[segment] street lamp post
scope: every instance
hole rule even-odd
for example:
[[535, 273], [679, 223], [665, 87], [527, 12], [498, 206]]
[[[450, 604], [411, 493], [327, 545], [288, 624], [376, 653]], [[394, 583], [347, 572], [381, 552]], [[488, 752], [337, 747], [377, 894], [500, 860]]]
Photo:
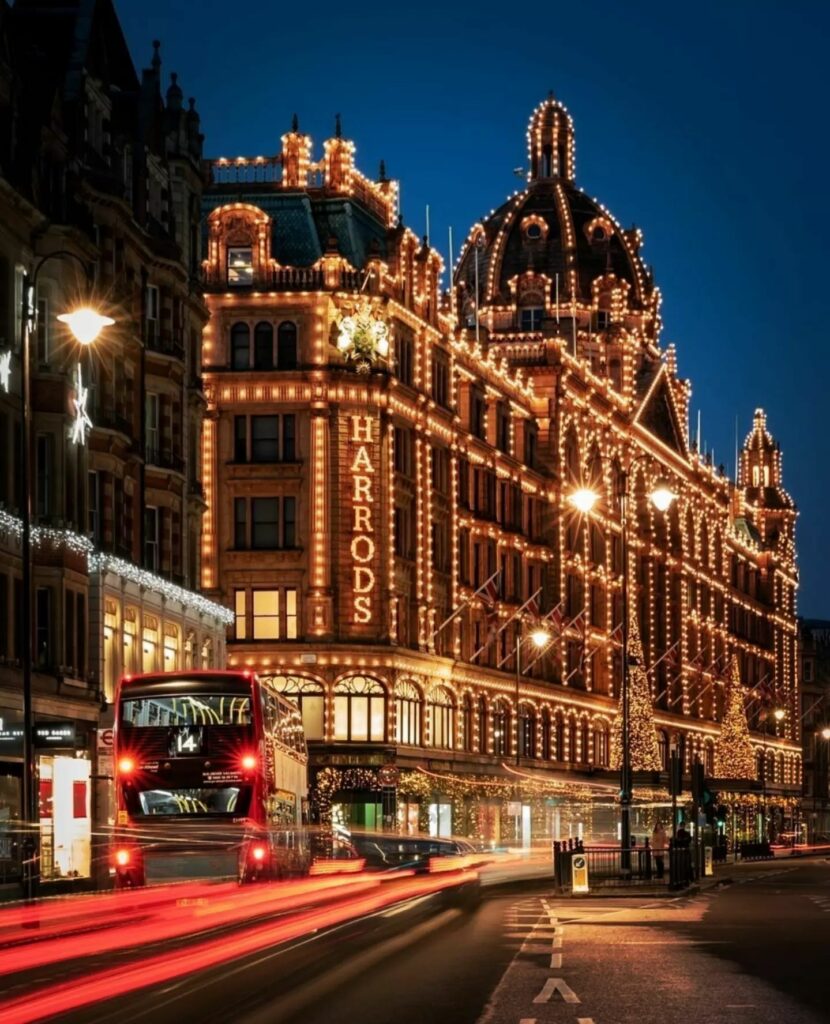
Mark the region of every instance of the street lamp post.
[[[28, 901], [36, 895], [39, 878], [39, 812], [37, 788], [37, 768], [34, 740], [34, 716], [32, 687], [33, 647], [33, 594], [31, 552], [32, 496], [31, 465], [32, 458], [31, 435], [31, 394], [30, 339], [36, 325], [36, 289], [39, 273], [46, 262], [54, 258], [68, 258], [80, 263], [88, 277], [88, 268], [76, 254], [68, 251], [57, 251], [41, 258], [31, 275], [25, 274], [23, 281], [21, 328], [21, 458], [22, 524], [21, 550], [23, 602], [21, 612], [23, 707], [23, 821], [24, 825], [23, 862], [23, 895]], [[113, 324], [114, 320], [89, 307], [83, 307], [60, 315], [56, 318], [67, 325], [78, 342], [86, 346], [95, 340], [103, 327]]]
[[[541, 624], [534, 626], [526, 635], [524, 629], [524, 620], [520, 617], [515, 648], [516, 679], [515, 684], [516, 728], [515, 763], [518, 769], [520, 763], [521, 749], [521, 736], [522, 724], [520, 710], [521, 652], [523, 640], [527, 634], [536, 648], [541, 651], [551, 641], [551, 636], [548, 630]], [[520, 815], [516, 815], [516, 839], [518, 843], [520, 839]], [[519, 796], [519, 783], [517, 778], [516, 787], [516, 796]]]
[[[767, 778], [767, 737], [769, 733], [770, 714], [768, 713], [764, 725], [762, 751], [762, 830], [761, 841], [765, 843], [769, 838], [767, 823], [767, 790], [766, 786]], [[786, 711], [779, 707], [772, 710], [771, 716], [777, 722], [781, 722], [786, 715]]]
[[[628, 608], [629, 596], [628, 513], [628, 487], [632, 468], [645, 457], [638, 455], [618, 477], [619, 486], [617, 496], [620, 501], [620, 524], [622, 567], [622, 677], [621, 682], [622, 726], [621, 730], [622, 746], [620, 789], [620, 800], [621, 866], [624, 871], [630, 871], [631, 829], [630, 821], [633, 792], [630, 741], [629, 633]], [[581, 487], [568, 496], [569, 503], [585, 515], [592, 510], [599, 499], [597, 492], [590, 488]], [[649, 494], [649, 499], [658, 511], [666, 512], [677, 496], [665, 482], [659, 480]]]

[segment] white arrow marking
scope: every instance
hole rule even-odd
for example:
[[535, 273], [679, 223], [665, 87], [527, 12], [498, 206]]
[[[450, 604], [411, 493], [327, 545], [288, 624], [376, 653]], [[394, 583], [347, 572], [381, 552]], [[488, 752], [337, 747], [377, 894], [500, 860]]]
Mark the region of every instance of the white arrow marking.
[[534, 1004], [549, 1002], [553, 995], [558, 992], [566, 1003], [579, 1003], [580, 999], [566, 983], [562, 978], [553, 978], [546, 981], [542, 990], [533, 1000]]

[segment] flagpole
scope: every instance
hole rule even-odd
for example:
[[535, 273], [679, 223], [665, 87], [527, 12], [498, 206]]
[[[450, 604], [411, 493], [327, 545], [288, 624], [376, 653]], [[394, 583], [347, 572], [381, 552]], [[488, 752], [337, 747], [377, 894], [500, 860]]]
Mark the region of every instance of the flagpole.
[[436, 636], [468, 606], [487, 586], [492, 581], [501, 574], [501, 569], [497, 569], [469, 598], [464, 599], [461, 605], [446, 618], [437, 628], [432, 634], [430, 639], [434, 640]]

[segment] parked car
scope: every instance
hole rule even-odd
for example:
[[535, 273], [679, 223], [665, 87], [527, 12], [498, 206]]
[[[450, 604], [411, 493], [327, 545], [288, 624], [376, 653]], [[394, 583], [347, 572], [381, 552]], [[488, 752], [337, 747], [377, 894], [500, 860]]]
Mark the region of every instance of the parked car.
[[437, 838], [422, 836], [405, 836], [376, 833], [351, 832], [350, 836], [351, 842], [360, 856], [365, 858], [367, 870], [388, 870], [406, 868], [421, 872], [428, 871], [430, 859], [436, 857], [465, 855], [475, 852], [473, 845], [465, 840]]

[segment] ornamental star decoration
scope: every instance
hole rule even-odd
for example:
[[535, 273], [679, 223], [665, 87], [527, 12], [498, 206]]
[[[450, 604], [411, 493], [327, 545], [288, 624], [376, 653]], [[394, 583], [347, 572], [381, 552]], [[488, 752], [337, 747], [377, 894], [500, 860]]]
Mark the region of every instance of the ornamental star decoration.
[[83, 445], [86, 440], [87, 431], [94, 425], [87, 411], [88, 388], [83, 385], [81, 367], [79, 363], [76, 372], [76, 392], [73, 401], [75, 412], [75, 417], [70, 430], [70, 437], [73, 443]]
[[10, 349], [0, 354], [0, 385], [7, 394], [10, 388], [11, 362], [12, 353]]

